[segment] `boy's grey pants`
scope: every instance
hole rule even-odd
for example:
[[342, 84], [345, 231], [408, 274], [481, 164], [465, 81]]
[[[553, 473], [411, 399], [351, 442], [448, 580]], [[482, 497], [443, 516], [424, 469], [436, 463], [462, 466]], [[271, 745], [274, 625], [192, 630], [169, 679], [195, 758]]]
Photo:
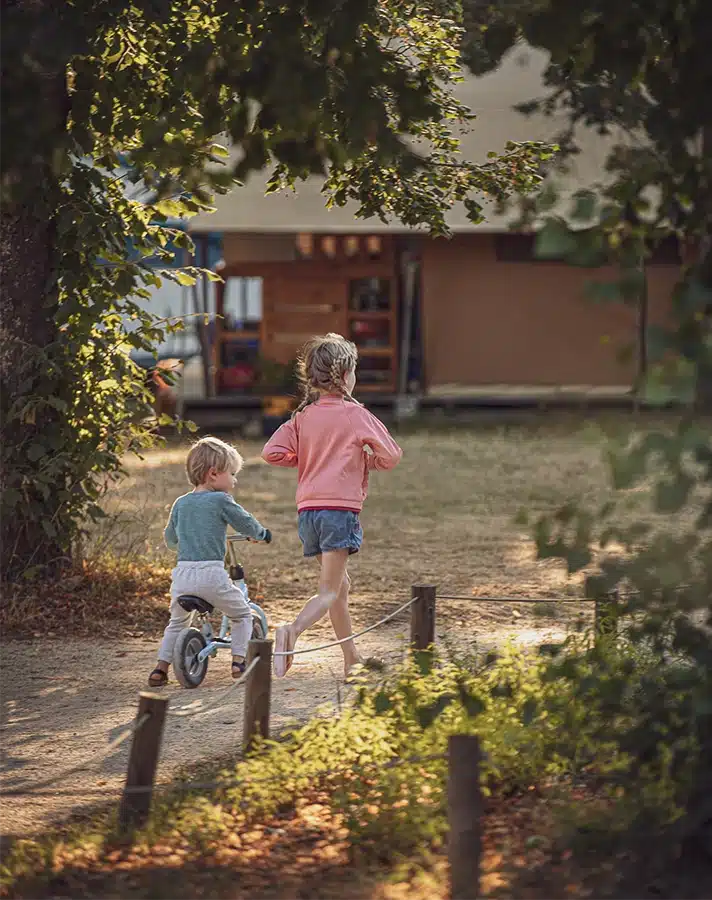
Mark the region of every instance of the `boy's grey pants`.
[[158, 660], [171, 663], [176, 642], [181, 630], [186, 627], [191, 614], [185, 611], [177, 602], [178, 595], [193, 594], [209, 602], [220, 612], [228, 616], [231, 621], [231, 643], [233, 656], [246, 656], [248, 642], [252, 632], [252, 613], [247, 601], [247, 587], [233, 583], [222, 561], [204, 561], [200, 562], [179, 562], [172, 572], [170, 618], [159, 649]]

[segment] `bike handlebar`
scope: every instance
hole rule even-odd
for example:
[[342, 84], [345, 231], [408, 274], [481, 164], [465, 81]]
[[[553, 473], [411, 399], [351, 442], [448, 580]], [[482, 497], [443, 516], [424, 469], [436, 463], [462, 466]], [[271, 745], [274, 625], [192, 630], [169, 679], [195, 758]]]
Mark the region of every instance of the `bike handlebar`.
[[[227, 536], [227, 541], [231, 543], [238, 542], [247, 542], [251, 540], [248, 536], [241, 534], [233, 534]], [[267, 544], [271, 543], [272, 539], [272, 534], [269, 529], [265, 529], [266, 533], [265, 537], [262, 542]]]

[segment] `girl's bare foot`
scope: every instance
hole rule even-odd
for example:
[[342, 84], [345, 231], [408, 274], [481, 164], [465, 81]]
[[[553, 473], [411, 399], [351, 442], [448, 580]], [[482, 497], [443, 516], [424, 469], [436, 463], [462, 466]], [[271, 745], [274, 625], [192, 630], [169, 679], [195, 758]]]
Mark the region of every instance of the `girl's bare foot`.
[[[290, 651], [293, 651], [296, 639], [292, 625], [282, 625], [277, 628], [275, 640], [275, 646], [274, 669], [276, 677], [284, 677], [292, 666], [293, 658]], [[284, 653], [289, 655], [275, 655]]]
[[369, 671], [382, 671], [385, 667], [385, 662], [381, 659], [377, 657], [371, 657], [363, 658], [359, 657], [354, 663], [345, 664], [345, 671], [344, 669], [345, 678], [349, 677], [354, 669], [360, 666]]
[[359, 656], [355, 660], [351, 661], [344, 661], [344, 677], [348, 678], [349, 676], [356, 667], [362, 666], [364, 661]]

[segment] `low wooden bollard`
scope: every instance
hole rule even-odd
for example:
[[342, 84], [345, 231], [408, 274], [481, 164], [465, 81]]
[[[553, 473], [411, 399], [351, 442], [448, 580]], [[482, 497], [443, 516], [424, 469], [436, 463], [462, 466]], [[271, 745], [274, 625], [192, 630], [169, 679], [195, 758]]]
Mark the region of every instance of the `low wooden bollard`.
[[411, 632], [410, 641], [412, 649], [418, 651], [425, 650], [435, 644], [435, 617], [436, 587], [432, 585], [412, 585], [412, 597], [417, 599], [411, 606]]
[[168, 698], [147, 692], [140, 692], [136, 720], [137, 726], [134, 732], [129, 756], [125, 786], [119, 810], [119, 830], [128, 831], [141, 827], [148, 819], [150, 813], [155, 776], [159, 759], [164, 726], [168, 705]]
[[448, 848], [450, 875], [450, 897], [454, 900], [476, 900], [479, 896], [482, 847], [482, 825], [483, 803], [480, 781], [481, 753], [478, 735], [453, 735], [449, 737], [448, 754], [448, 785], [447, 792], [449, 827]]
[[273, 641], [269, 640], [250, 640], [246, 659], [248, 667], [256, 658], [259, 662], [250, 673], [245, 687], [243, 741], [244, 752], [247, 753], [253, 748], [256, 736], [268, 738], [270, 713]]

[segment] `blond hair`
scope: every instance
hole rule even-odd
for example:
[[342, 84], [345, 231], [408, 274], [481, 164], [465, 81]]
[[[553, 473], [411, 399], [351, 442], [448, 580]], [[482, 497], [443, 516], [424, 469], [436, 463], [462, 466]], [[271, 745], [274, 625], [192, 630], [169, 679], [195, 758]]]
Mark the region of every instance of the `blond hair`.
[[349, 402], [358, 403], [344, 385], [344, 378], [355, 370], [358, 359], [358, 352], [355, 344], [338, 334], [330, 333], [326, 335], [314, 337], [302, 349], [298, 357], [296, 371], [302, 395], [301, 401], [295, 412], [295, 414], [318, 399], [321, 392], [339, 393]]
[[189, 482], [195, 487], [204, 484], [207, 479], [210, 469], [215, 468], [218, 473], [222, 473], [233, 467], [236, 473], [240, 471], [243, 465], [243, 460], [237, 449], [215, 437], [205, 437], [196, 442], [191, 449], [186, 460], [186, 470]]

